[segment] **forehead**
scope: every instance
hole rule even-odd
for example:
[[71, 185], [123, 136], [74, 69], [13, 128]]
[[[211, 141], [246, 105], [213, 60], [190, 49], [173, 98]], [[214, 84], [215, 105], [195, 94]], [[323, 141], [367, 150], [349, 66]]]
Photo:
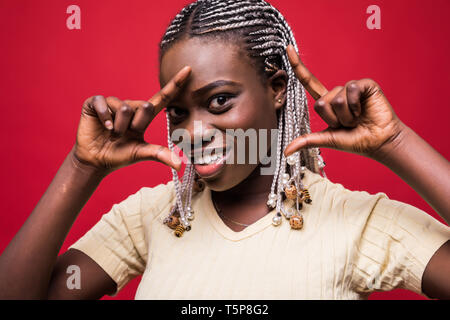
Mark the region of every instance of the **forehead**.
[[243, 83], [250, 80], [255, 81], [256, 70], [250, 64], [247, 58], [243, 56], [243, 51], [235, 44], [210, 39], [192, 38], [177, 43], [166, 52], [161, 62], [160, 71], [160, 83], [162, 87], [179, 71], [185, 66], [189, 66], [193, 69], [189, 81], [193, 89], [200, 87], [216, 80], [231, 80]]

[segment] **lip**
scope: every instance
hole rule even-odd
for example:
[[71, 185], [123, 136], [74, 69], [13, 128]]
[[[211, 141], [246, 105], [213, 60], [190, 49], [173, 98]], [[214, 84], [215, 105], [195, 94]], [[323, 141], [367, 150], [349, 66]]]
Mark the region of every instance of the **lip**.
[[[229, 157], [231, 153], [231, 149], [223, 148], [225, 151], [221, 159], [216, 162], [209, 164], [194, 164], [194, 168], [195, 170], [201, 178], [208, 179], [212, 178], [218, 175], [224, 169], [226, 162], [226, 161]], [[219, 149], [217, 148], [211, 148], [214, 149]]]

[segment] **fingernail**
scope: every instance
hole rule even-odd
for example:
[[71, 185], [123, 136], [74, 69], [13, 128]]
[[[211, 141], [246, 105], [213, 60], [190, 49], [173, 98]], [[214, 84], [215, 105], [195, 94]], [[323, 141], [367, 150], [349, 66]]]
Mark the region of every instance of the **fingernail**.
[[105, 123], [106, 128], [110, 130], [114, 129], [113, 128], [113, 125], [111, 121], [109, 120], [108, 119]]

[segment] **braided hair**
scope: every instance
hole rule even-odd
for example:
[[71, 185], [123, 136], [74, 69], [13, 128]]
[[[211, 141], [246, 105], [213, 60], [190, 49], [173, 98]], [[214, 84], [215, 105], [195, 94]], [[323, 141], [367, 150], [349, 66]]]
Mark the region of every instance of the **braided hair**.
[[[299, 191], [304, 189], [301, 179], [302, 173], [306, 167], [313, 172], [325, 174], [323, 170], [325, 165], [318, 148], [313, 148], [302, 150], [286, 158], [282, 151], [297, 137], [311, 132], [307, 100], [304, 88], [296, 77], [287, 57], [286, 50], [287, 45], [292, 44], [298, 53], [298, 48], [292, 30], [281, 13], [269, 3], [263, 0], [197, 0], [183, 8], [175, 17], [170, 24], [161, 40], [159, 55], [160, 63], [165, 53], [176, 43], [181, 40], [196, 37], [235, 41], [243, 51], [264, 81], [279, 70], [283, 70], [288, 74], [287, 101], [278, 117], [278, 135], [275, 172], [267, 205], [276, 209], [278, 216], [283, 210], [283, 188], [288, 184], [293, 183]], [[191, 207], [192, 190], [195, 180], [194, 166], [189, 162], [185, 169], [181, 182], [176, 171], [172, 169], [176, 195], [176, 201], [166, 221], [176, 212], [180, 215], [181, 223], [185, 229], [190, 230], [189, 220], [193, 220], [193, 213]], [[168, 144], [170, 149], [174, 151], [174, 145], [170, 136], [170, 122], [167, 114]]]

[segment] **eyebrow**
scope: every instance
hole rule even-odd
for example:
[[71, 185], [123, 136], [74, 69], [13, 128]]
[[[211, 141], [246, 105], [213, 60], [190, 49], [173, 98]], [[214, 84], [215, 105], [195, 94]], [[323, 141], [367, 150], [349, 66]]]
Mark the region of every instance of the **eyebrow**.
[[217, 80], [202, 87], [196, 90], [192, 93], [192, 97], [195, 98], [200, 96], [215, 88], [228, 85], [239, 87], [243, 86], [239, 83], [233, 81], [227, 80]]

